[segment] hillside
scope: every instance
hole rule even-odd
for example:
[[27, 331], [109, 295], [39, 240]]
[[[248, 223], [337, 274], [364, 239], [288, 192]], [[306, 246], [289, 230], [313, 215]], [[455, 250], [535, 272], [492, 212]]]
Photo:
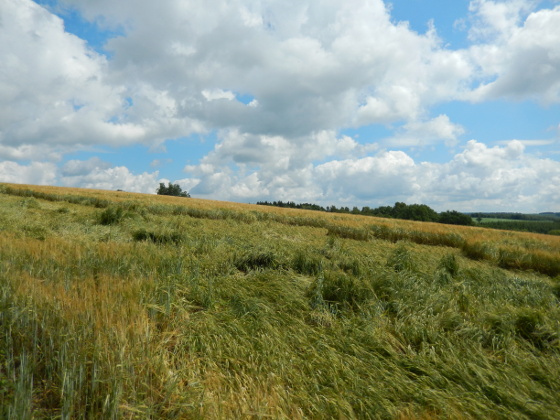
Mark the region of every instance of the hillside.
[[42, 418], [361, 418], [403, 419], [463, 418], [560, 419], [560, 237], [544, 235], [241, 204], [121, 192], [0, 184], [0, 417], [9, 419]]

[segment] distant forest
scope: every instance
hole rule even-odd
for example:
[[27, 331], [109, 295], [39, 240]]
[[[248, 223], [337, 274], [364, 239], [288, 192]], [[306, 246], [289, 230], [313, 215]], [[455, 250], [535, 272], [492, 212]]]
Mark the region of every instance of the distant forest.
[[361, 209], [357, 207], [350, 208], [346, 207], [327, 206], [326, 208], [318, 205], [309, 203], [297, 204], [291, 201], [288, 202], [276, 201], [271, 202], [265, 201], [255, 203], [258, 205], [262, 205], [310, 210], [321, 211], [335, 213], [345, 213], [408, 220], [434, 222], [448, 224], [472, 226], [474, 222], [471, 216], [457, 211], [452, 210], [438, 213], [426, 205], [420, 204], [407, 204], [402, 202], [398, 202], [393, 206], [383, 206], [376, 208], [371, 208], [366, 206]]
[[262, 201], [255, 204], [270, 206], [311, 210], [335, 213], [344, 213], [398, 219], [433, 222], [458, 225], [475, 226], [506, 230], [522, 231], [546, 234], [560, 235], [560, 213], [548, 212], [537, 214], [528, 214], [508, 212], [498, 212], [488, 213], [484, 212], [468, 213], [463, 213], [453, 210], [438, 213], [425, 204], [409, 204], [398, 202], [393, 206], [384, 206], [373, 208], [366, 206], [360, 209], [354, 206], [354, 208], [330, 206], [324, 207], [316, 204], [306, 203], [297, 204], [292, 201], [285, 202], [281, 201]]
[[479, 226], [497, 229], [508, 230], [523, 231], [546, 234], [560, 235], [560, 213], [548, 212], [537, 214], [509, 213], [502, 212], [500, 213], [483, 213], [479, 212], [470, 214], [472, 218], [476, 221]]

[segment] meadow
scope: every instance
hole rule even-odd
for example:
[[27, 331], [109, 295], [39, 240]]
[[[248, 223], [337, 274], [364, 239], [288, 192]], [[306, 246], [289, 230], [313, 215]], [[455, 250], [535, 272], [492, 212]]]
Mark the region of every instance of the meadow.
[[161, 419], [309, 419], [335, 418], [380, 419], [560, 419], [560, 237], [468, 227], [143, 194], [0, 183], [0, 418], [15, 419]]

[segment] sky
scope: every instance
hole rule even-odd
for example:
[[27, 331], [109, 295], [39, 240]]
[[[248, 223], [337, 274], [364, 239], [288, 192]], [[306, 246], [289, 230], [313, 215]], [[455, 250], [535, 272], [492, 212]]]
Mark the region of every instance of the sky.
[[560, 211], [560, 0], [170, 0], [163, 2], [148, 0], [0, 0], [0, 182], [65, 186], [154, 193], [160, 182], [177, 183], [194, 197], [250, 203], [279, 200], [352, 207], [392, 205], [396, 202], [426, 204], [436, 210], [527, 212]]

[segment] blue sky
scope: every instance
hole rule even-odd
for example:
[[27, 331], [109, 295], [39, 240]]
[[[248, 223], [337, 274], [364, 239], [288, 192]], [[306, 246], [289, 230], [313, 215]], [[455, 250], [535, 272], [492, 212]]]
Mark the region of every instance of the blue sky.
[[436, 210], [541, 212], [560, 211], [560, 17], [560, 1], [514, 0], [431, 1], [413, 0], [328, 1], [218, 0], [212, 3], [189, 0], [173, 0], [160, 4], [145, 0], [100, 1], [71, 0], [2, 0], [0, 33], [0, 100], [6, 112], [0, 117], [0, 181], [109, 189], [154, 193], [159, 182], [177, 182], [195, 197], [244, 202], [275, 200], [372, 207], [400, 202], [428, 204]]

